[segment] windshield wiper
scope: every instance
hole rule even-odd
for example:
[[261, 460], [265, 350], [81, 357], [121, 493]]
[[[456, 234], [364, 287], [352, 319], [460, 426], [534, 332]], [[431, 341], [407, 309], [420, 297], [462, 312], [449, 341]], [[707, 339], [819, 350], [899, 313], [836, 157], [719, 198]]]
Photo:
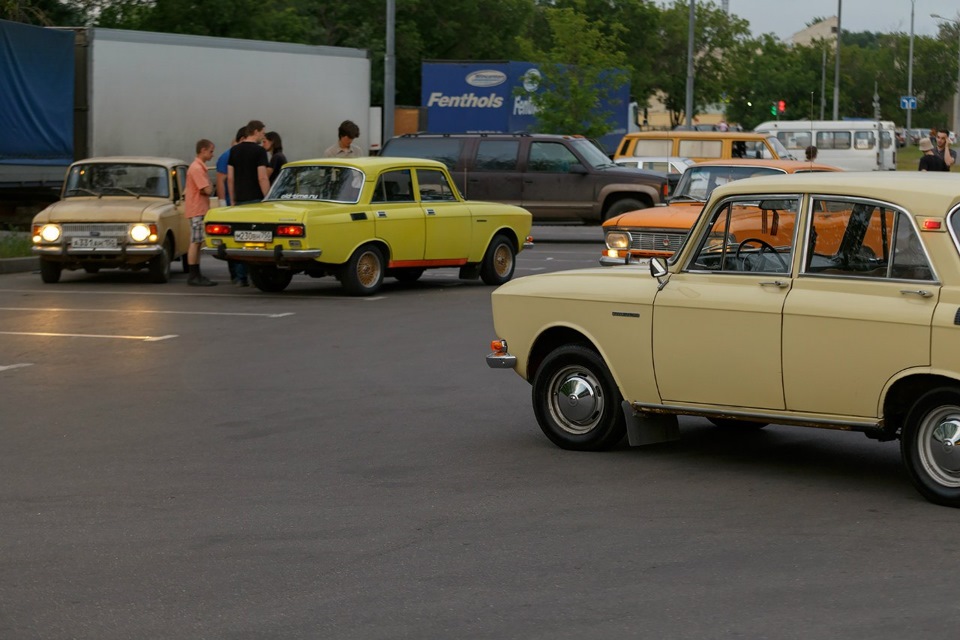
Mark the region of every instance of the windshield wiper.
[[81, 187], [75, 187], [67, 190], [68, 193], [79, 192], [84, 192], [90, 195], [100, 197], [103, 195], [94, 191]]
[[139, 199], [141, 194], [135, 192], [129, 189], [123, 187], [113, 186], [105, 187], [105, 189], [109, 189], [118, 190], [125, 192]]

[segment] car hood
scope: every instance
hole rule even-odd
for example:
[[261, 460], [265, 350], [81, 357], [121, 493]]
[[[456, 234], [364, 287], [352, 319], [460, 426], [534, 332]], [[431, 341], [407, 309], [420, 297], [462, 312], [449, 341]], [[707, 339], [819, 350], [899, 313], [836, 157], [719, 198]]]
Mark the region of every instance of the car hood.
[[620, 228], [674, 228], [689, 230], [696, 221], [704, 205], [699, 202], [684, 202], [663, 206], [627, 212], [612, 218], [605, 222], [603, 226], [607, 228], [613, 227]]
[[151, 199], [100, 198], [72, 198], [55, 203], [44, 210], [39, 216], [45, 217], [46, 221], [62, 223], [69, 222], [139, 222], [144, 218], [145, 214], [152, 213], [171, 206], [170, 201]]
[[599, 301], [620, 303], [627, 302], [649, 302], [655, 294], [658, 282], [652, 277], [648, 263], [611, 267], [599, 267], [539, 274], [515, 279], [501, 286], [493, 292], [493, 296], [510, 296]]

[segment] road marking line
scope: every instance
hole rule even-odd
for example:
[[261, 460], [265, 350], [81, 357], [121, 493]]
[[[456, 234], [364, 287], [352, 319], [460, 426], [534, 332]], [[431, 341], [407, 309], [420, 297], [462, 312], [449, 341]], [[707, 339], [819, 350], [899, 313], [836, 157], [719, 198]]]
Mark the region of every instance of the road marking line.
[[0, 293], [35, 294], [63, 294], [86, 295], [159, 296], [202, 297], [233, 297], [254, 300], [264, 299], [311, 300], [315, 299], [366, 302], [383, 300], [386, 296], [379, 296], [361, 297], [344, 295], [334, 296], [326, 296], [322, 298], [309, 297], [301, 294], [312, 294], [319, 291], [309, 289], [295, 290], [282, 294], [264, 294], [253, 296], [246, 294], [178, 293], [160, 293], [136, 291], [120, 291], [94, 290], [72, 291], [60, 287], [37, 290], [23, 289], [0, 289]]
[[25, 367], [32, 366], [33, 363], [19, 363], [11, 365], [0, 366], [0, 371], [10, 370], [13, 369]]
[[169, 339], [179, 337], [178, 335], [174, 334], [162, 336], [139, 336], [117, 335], [79, 334], [36, 332], [12, 332], [0, 331], [0, 335], [14, 335], [25, 336], [48, 337], [68, 337], [91, 338], [137, 340], [149, 342], [155, 342]]
[[188, 311], [144, 310], [136, 309], [97, 309], [75, 308], [42, 308], [20, 307], [0, 307], [0, 311], [30, 311], [53, 312], [68, 312], [72, 311], [81, 312], [104, 313], [127, 313], [158, 314], [199, 315], [230, 316], [248, 316], [274, 318], [278, 318], [295, 315], [293, 312], [288, 312], [276, 314], [246, 313], [212, 312]]

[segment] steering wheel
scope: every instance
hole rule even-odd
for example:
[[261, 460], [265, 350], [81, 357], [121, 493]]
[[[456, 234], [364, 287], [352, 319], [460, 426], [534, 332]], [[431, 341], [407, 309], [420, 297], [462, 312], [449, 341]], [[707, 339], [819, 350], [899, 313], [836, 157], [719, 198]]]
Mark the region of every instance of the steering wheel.
[[762, 257], [764, 250], [768, 249], [776, 258], [784, 272], [789, 271], [787, 264], [781, 255], [777, 252], [776, 248], [760, 238], [747, 238], [738, 244], [735, 255], [735, 260], [742, 270], [746, 271], [745, 265], [746, 259], [741, 260], [740, 254], [744, 247], [749, 244], [754, 243], [759, 245], [760, 249], [758, 253], [758, 257]]

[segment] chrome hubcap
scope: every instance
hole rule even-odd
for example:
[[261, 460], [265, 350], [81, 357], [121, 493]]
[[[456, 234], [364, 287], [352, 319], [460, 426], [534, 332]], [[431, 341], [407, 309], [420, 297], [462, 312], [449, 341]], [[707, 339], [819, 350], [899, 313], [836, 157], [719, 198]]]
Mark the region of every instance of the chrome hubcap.
[[937, 482], [945, 486], [960, 487], [960, 447], [957, 446], [960, 441], [960, 407], [943, 407], [929, 414], [922, 425], [919, 435], [919, 452], [922, 464], [927, 473]]
[[498, 275], [502, 277], [506, 276], [510, 271], [512, 266], [511, 251], [504, 245], [498, 245], [494, 254], [494, 266]]
[[558, 425], [566, 431], [576, 435], [583, 435], [596, 427], [603, 412], [604, 399], [599, 382], [589, 371], [581, 367], [567, 367], [558, 372], [554, 377], [550, 387], [551, 391], [549, 401], [551, 414]]
[[363, 254], [359, 259], [357, 265], [357, 275], [360, 282], [364, 287], [369, 287], [375, 284], [379, 278], [380, 268], [379, 259], [372, 253], [368, 252]]

